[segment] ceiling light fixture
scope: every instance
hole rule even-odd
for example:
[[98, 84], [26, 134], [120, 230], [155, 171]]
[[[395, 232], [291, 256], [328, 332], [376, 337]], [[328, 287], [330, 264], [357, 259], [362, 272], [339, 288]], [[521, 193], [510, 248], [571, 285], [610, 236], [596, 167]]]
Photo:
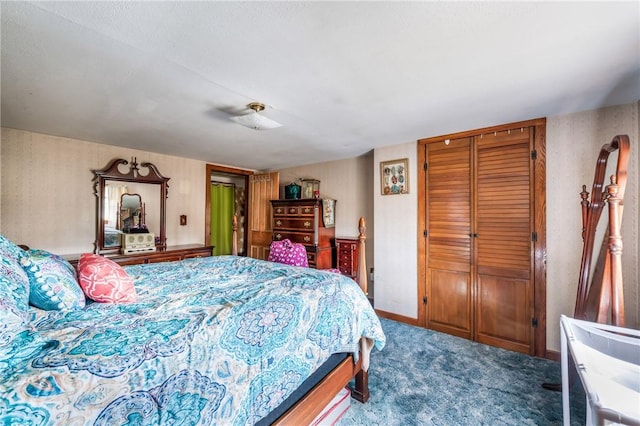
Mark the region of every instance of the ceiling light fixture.
[[254, 111], [247, 114], [231, 117], [230, 119], [241, 125], [257, 130], [267, 130], [277, 128], [282, 126], [281, 124], [258, 113], [266, 108], [265, 107], [264, 103], [254, 102], [247, 104], [247, 107]]

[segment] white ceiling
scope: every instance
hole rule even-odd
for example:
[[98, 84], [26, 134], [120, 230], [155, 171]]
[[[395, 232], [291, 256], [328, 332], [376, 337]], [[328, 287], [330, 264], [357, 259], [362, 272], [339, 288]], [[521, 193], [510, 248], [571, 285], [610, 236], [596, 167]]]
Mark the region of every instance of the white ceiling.
[[[354, 157], [375, 148], [458, 131], [633, 102], [640, 99], [640, 2], [211, 2], [1, 2], [1, 112], [2, 126], [101, 143], [122, 146], [252, 169], [270, 169]], [[270, 105], [262, 114], [283, 124], [279, 129], [258, 132], [229, 120], [253, 100]]]

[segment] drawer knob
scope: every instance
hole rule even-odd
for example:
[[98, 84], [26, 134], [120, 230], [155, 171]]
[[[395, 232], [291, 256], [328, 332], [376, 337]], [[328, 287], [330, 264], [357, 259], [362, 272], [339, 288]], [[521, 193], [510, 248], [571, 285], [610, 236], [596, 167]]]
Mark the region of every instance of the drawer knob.
[[305, 242], [309, 242], [310, 241], [310, 237], [309, 236], [305, 236], [304, 239]]
[[276, 234], [275, 237], [278, 241], [279, 240], [282, 238], [282, 235], [280, 234]]
[[277, 222], [276, 220], [276, 225], [279, 226], [283, 225], [282, 224], [282, 221], [278, 220]]
[[305, 221], [307, 222], [304, 222], [304, 226], [307, 228], [311, 227], [311, 223], [309, 221]]

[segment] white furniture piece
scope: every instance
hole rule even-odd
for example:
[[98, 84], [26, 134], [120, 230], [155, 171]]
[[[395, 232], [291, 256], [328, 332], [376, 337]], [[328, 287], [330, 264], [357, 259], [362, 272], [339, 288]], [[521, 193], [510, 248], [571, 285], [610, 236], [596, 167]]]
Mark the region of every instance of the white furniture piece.
[[569, 356], [571, 356], [585, 391], [587, 403], [586, 425], [620, 424], [640, 426], [640, 330], [631, 329], [569, 318], [563, 315], [560, 320], [561, 336], [561, 357], [563, 404], [563, 421], [565, 426], [570, 425], [569, 388]]

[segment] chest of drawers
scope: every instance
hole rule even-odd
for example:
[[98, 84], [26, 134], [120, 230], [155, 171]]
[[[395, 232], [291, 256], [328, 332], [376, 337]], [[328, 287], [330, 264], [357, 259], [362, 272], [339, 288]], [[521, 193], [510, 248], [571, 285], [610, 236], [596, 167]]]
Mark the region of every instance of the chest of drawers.
[[335, 227], [324, 227], [322, 216], [322, 199], [302, 199], [300, 200], [271, 200], [273, 215], [272, 221], [273, 227], [273, 241], [288, 239], [293, 242], [303, 244], [306, 249], [309, 266], [318, 269], [328, 269], [333, 267], [334, 251]]
[[357, 281], [359, 254], [359, 242], [358, 238], [339, 238], [341, 237], [335, 239], [337, 255], [337, 267], [343, 275], [348, 276]]

